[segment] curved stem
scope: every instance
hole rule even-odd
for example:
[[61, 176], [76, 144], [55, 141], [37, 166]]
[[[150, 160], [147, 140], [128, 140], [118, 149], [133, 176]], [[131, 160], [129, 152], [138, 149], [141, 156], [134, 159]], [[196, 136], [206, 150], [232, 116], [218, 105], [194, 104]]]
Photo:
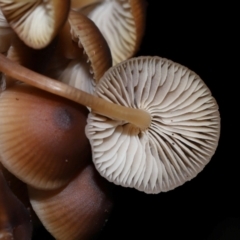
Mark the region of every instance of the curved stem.
[[15, 63], [6, 58], [4, 55], [0, 54], [0, 70], [7, 75], [38, 88], [54, 94], [68, 99], [78, 103], [82, 105], [90, 107], [92, 111], [97, 113], [114, 119], [128, 122], [143, 130], [149, 127], [151, 123], [151, 117], [149, 113], [143, 110], [139, 109], [130, 108], [115, 104], [75, 88], [50, 78], [37, 73]]

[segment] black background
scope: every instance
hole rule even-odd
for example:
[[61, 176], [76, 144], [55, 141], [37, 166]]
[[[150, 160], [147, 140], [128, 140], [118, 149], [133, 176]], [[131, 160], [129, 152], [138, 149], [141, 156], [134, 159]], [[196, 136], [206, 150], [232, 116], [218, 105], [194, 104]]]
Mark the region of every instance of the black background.
[[227, 240], [240, 239], [240, 196], [239, 189], [240, 179], [238, 163], [239, 159], [238, 148], [239, 138], [238, 140], [239, 129], [236, 111], [239, 107], [239, 102], [237, 94], [237, 82], [239, 78], [235, 72], [234, 64], [237, 51], [236, 45], [234, 45], [234, 6], [229, 7], [228, 3], [212, 5], [194, 2], [190, 4], [177, 3], [153, 0], [148, 0], [146, 31], [138, 56], [143, 55], [159, 56], [167, 58], [186, 66], [197, 73], [205, 82], [218, 102], [221, 118], [221, 132], [219, 144], [216, 152], [211, 161], [195, 179], [172, 191], [155, 195], [149, 195], [130, 189], [117, 188], [116, 194], [116, 203], [115, 208], [100, 239], [143, 239], [153, 239], [216, 240]]
[[146, 30], [138, 55], [144, 55], [159, 56], [167, 58], [186, 66], [197, 73], [205, 82], [218, 102], [221, 116], [221, 132], [219, 144], [215, 154], [210, 162], [198, 176], [191, 181], [172, 191], [155, 195], [148, 195], [135, 190], [118, 187], [114, 189], [115, 207], [104, 229], [101, 233], [99, 239], [103, 240], [114, 239], [153, 239], [216, 240], [227, 240], [240, 239], [240, 217], [239, 170], [238, 166], [239, 156], [238, 152], [239, 132], [237, 112], [238, 108], [237, 82], [239, 78], [234, 73], [234, 58], [236, 50], [233, 42], [234, 38], [233, 33], [234, 17], [230, 18], [234, 6], [228, 7], [226, 3], [214, 5], [193, 3], [187, 4], [148, 0]]

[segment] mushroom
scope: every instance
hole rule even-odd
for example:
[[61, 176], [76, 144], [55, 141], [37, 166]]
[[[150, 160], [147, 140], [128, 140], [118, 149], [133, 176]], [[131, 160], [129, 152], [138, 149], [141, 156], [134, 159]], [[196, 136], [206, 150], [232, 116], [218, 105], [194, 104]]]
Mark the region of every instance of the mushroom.
[[100, 31], [92, 21], [82, 14], [75, 11], [70, 11], [68, 20], [65, 25], [63, 30], [60, 33], [58, 44], [53, 60], [44, 74], [57, 79], [70, 85], [93, 94], [95, 84], [112, 65], [112, 60], [110, 50]]
[[43, 48], [49, 44], [57, 34], [59, 30], [63, 25], [67, 18], [70, 6], [70, 0], [64, 1], [54, 0], [46, 1], [30, 0], [24, 1], [10, 0], [0, 0], [0, 7], [9, 24], [12, 28], [23, 41], [30, 47], [38, 49]]
[[0, 151], [1, 161], [5, 168], [6, 168], [17, 177], [24, 182], [36, 188], [45, 189], [55, 189], [67, 184], [77, 173], [85, 163], [87, 158], [90, 154], [90, 148], [89, 143], [84, 133], [84, 129], [86, 124], [87, 109], [70, 101], [29, 86], [25, 84], [19, 84], [11, 87], [1, 93], [0, 100], [0, 110], [1, 114], [0, 123]]
[[[180, 185], [196, 176], [210, 160], [216, 149], [220, 132], [220, 120], [217, 103], [204, 83], [195, 73], [180, 65], [169, 60], [158, 57], [144, 57], [134, 58], [123, 62], [108, 70], [101, 79], [96, 89], [96, 97], [82, 91], [40, 75], [13, 63], [0, 54], [0, 70], [9, 75], [27, 83], [67, 98], [91, 108], [92, 112], [89, 116], [86, 132], [92, 146], [93, 161], [100, 174], [115, 183], [127, 187], [132, 187], [147, 193], [157, 193], [170, 190]], [[10, 69], [14, 69], [13, 73]]]
[[151, 125], [145, 130], [141, 131], [133, 125], [122, 121], [118, 121], [93, 113], [89, 113], [86, 132], [91, 144], [94, 164], [101, 175], [110, 181], [126, 187], [132, 187], [147, 193], [158, 193], [162, 191], [168, 191], [177, 187], [196, 176], [210, 160], [216, 149], [220, 132], [220, 121], [217, 103], [204, 83], [196, 74], [185, 67], [166, 59], [155, 57], [142, 57], [133, 59], [121, 63], [110, 69], [105, 74], [97, 86], [95, 93], [100, 98], [105, 99], [113, 103], [136, 109], [146, 110], [151, 116]]
[[84, 14], [90, 18], [98, 27], [107, 41], [111, 51], [114, 65], [131, 57], [136, 53], [140, 45], [145, 29], [146, 1], [144, 0], [118, 0], [110, 1], [104, 0], [100, 1], [98, 0], [92, 1], [72, 1], [72, 7], [76, 9]]
[[57, 190], [40, 190], [29, 187], [29, 192], [32, 205], [45, 227], [56, 239], [61, 240], [69, 239], [73, 240], [82, 239], [80, 240], [88, 239], [92, 239], [104, 226], [110, 214], [113, 204], [112, 198], [110, 193], [111, 187], [110, 183], [100, 176], [95, 169], [93, 163], [86, 165], [84, 169], [78, 173], [76, 177], [66, 186]]
[[7, 239], [26, 240], [30, 240], [32, 233], [32, 225], [31, 225], [29, 213], [25, 207], [10, 190], [5, 179], [1, 170], [0, 171], [0, 187], [1, 191], [0, 198], [0, 239]]

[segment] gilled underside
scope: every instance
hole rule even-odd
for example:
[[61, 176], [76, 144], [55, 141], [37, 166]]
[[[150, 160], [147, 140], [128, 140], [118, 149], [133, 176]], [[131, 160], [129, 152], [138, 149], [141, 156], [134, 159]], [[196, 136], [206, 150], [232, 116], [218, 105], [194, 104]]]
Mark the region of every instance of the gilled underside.
[[0, 0], [0, 7], [9, 24], [14, 30], [22, 41], [23, 41], [29, 46], [33, 48], [39, 49], [47, 46], [55, 36], [60, 28], [63, 24], [67, 18], [68, 12], [70, 5], [70, 1], [62, 1], [50, 0], [44, 1], [38, 0], [16, 1], [12, 0], [8, 1], [4, 0]]
[[[144, 27], [142, 22], [144, 18], [144, 14], [139, 17], [136, 13], [137, 19], [131, 14], [136, 10], [132, 8], [131, 1], [127, 0], [117, 0], [115, 1], [101, 1], [97, 3], [89, 5], [78, 10], [90, 18], [98, 27], [102, 33], [108, 43], [110, 47], [114, 65], [124, 60], [133, 56], [138, 49], [142, 36], [138, 36], [139, 33], [137, 31], [138, 25], [141, 25], [142, 35]], [[141, 9], [143, 4], [142, 1], [137, 1], [134, 7]]]
[[92, 145], [93, 159], [96, 167], [102, 176], [115, 183], [127, 187], [132, 187], [148, 193], [157, 193], [173, 189], [196, 176], [210, 160], [216, 149], [219, 136], [220, 121], [217, 103], [204, 83], [195, 73], [180, 65], [166, 59], [142, 57], [130, 60], [117, 65], [115, 69], [109, 70], [100, 82], [96, 89], [96, 95], [107, 100], [121, 105], [144, 110], [150, 113], [152, 117], [151, 127], [144, 131], [140, 131], [132, 125], [125, 122], [113, 120], [93, 113], [89, 115], [86, 133]]

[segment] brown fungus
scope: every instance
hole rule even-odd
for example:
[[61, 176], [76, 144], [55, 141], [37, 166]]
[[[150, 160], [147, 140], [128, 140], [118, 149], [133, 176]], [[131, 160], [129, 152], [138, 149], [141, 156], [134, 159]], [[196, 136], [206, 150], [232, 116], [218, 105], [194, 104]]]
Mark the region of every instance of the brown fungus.
[[101, 177], [95, 169], [93, 163], [89, 164], [81, 171], [77, 175], [67, 186], [57, 190], [48, 191], [40, 190], [29, 187], [30, 198], [33, 207], [39, 217], [47, 230], [58, 240], [63, 240], [68, 239], [75, 240], [82, 239], [80, 240], [91, 239], [96, 236], [106, 223], [113, 205], [113, 201], [110, 193], [111, 187], [110, 183]]
[[1, 114], [0, 123], [0, 154], [2, 164], [13, 174], [26, 183], [36, 188], [45, 189], [53, 189], [58, 188], [68, 183], [76, 174], [81, 168], [86, 161], [86, 157], [90, 153], [89, 143], [84, 133], [84, 129], [86, 124], [87, 109], [68, 100], [56, 96], [24, 84], [20, 84], [12, 87], [1, 93], [0, 98], [0, 110]]
[[0, 0], [0, 7], [3, 13], [12, 29], [16, 32], [20, 39], [25, 42], [25, 44], [33, 48], [38, 49], [45, 47], [51, 42], [58, 32], [63, 25], [67, 18], [69, 12], [70, 4], [70, 0], [63, 1], [55, 0], [40, 1], [36, 0], [16, 1], [18, 0]]
[[68, 20], [59, 35], [58, 45], [54, 55], [52, 56], [52, 60], [45, 74], [46, 75], [59, 80], [72, 86], [90, 93], [93, 93], [95, 85], [106, 71], [112, 66], [112, 60], [110, 50], [104, 38], [99, 30], [92, 21], [82, 14], [74, 11], [70, 11]]
[[110, 48], [113, 60], [113, 65], [114, 65], [131, 57], [136, 53], [140, 45], [145, 29], [146, 4], [146, 0], [117, 0], [111, 1], [104, 0], [100, 1], [89, 1], [89, 5], [86, 0], [83, 5], [79, 0], [79, 7], [76, 0], [72, 5], [78, 10], [90, 18], [98, 27], [107, 41]]

